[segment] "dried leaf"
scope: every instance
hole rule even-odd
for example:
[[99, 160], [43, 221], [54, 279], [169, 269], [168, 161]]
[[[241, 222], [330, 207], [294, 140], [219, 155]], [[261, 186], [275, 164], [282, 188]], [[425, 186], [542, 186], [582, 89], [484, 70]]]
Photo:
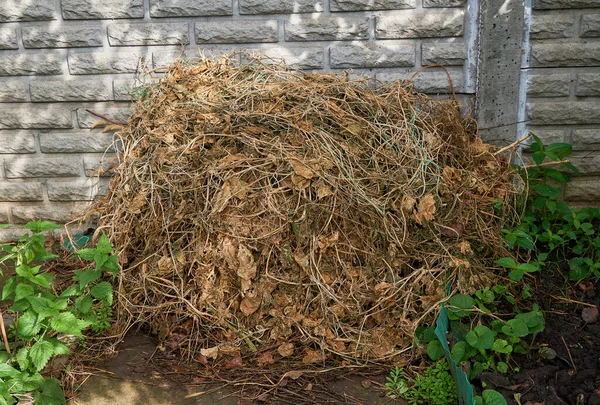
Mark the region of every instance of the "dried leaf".
[[219, 349], [216, 345], [215, 347], [205, 349], [201, 349], [200, 351], [201, 355], [207, 358], [213, 359], [217, 359], [219, 351]]
[[130, 212], [136, 214], [140, 213], [142, 209], [146, 204], [146, 197], [143, 193], [139, 193], [130, 203], [128, 208]]
[[277, 350], [278, 353], [283, 357], [289, 357], [293, 355], [294, 351], [294, 344], [292, 343], [287, 343], [280, 345]]
[[448, 166], [444, 167], [444, 168], [442, 172], [442, 176], [446, 182], [451, 183], [460, 181], [462, 176], [461, 174], [461, 170], [459, 169]]
[[385, 331], [381, 328], [375, 328], [372, 333], [373, 345], [371, 349], [371, 353], [378, 358], [383, 357], [388, 354], [393, 350], [395, 345], [386, 335]]
[[247, 159], [247, 157], [243, 154], [232, 154], [234, 155], [229, 155], [219, 160], [217, 168], [220, 170], [222, 170], [230, 167], [237, 166], [236, 164]]
[[272, 364], [276, 361], [274, 361], [272, 352], [268, 351], [261, 354], [256, 360], [257, 364], [259, 367], [263, 367], [266, 365]]
[[123, 125], [111, 124], [105, 126], [102, 132], [104, 133], [111, 132], [115, 132], [119, 131], [123, 129]]
[[447, 237], [456, 238], [462, 237], [465, 231], [465, 227], [463, 224], [457, 223], [453, 224], [449, 227], [443, 227], [441, 231], [442, 234]]
[[319, 325], [323, 322], [323, 319], [319, 319], [315, 320], [310, 318], [303, 318], [302, 322], [303, 326], [309, 328], [313, 328]]
[[103, 120], [99, 120], [93, 123], [91, 128], [94, 129], [98, 127], [105, 126], [109, 124], [107, 121]]
[[303, 357], [302, 362], [305, 364], [310, 364], [323, 361], [324, 360], [324, 356], [322, 352], [320, 351], [314, 350], [307, 348], [305, 349], [306, 353], [307, 354]]
[[381, 282], [376, 285], [375, 284], [374, 290], [375, 294], [380, 295], [382, 295], [384, 292], [393, 287], [393, 284], [386, 282]]
[[237, 251], [236, 247], [233, 242], [231, 238], [224, 238], [221, 242], [221, 254], [224, 259], [228, 265], [232, 268], [237, 268]]
[[412, 197], [408, 195], [405, 195], [402, 199], [401, 207], [404, 212], [407, 213], [412, 213], [417, 201]]
[[285, 377], [291, 378], [292, 380], [296, 380], [301, 377], [304, 373], [301, 371], [288, 371], [290, 372], [286, 372], [284, 376]]
[[313, 332], [315, 336], [326, 337], [328, 334], [328, 330], [324, 325], [320, 325], [316, 327], [315, 327], [313, 331]]
[[339, 304], [336, 304], [330, 307], [329, 306], [329, 311], [335, 315], [339, 318], [343, 317], [345, 315], [346, 311], [343, 306]]
[[243, 361], [240, 353], [238, 351], [231, 360], [227, 361], [224, 367], [226, 369], [240, 368], [243, 364]]
[[238, 248], [237, 258], [239, 263], [239, 266], [237, 270], [237, 275], [241, 278], [246, 280], [250, 280], [256, 276], [257, 268], [254, 258], [252, 254], [248, 248], [241, 244], [240, 244]]
[[249, 194], [250, 189], [247, 183], [242, 180], [238, 177], [234, 177], [236, 178], [231, 178], [226, 181], [226, 183], [229, 188], [229, 194], [233, 197], [235, 197], [241, 200], [245, 198]]
[[420, 199], [418, 206], [417, 211], [414, 215], [415, 221], [419, 224], [423, 224], [424, 221], [429, 221], [433, 220], [435, 211], [436, 213], [435, 200], [431, 194], [428, 194]]
[[334, 193], [331, 187], [323, 182], [323, 181], [319, 180], [318, 182], [314, 183], [313, 184], [313, 185], [316, 189], [317, 194], [317, 198], [320, 199], [333, 195]]
[[262, 298], [261, 296], [255, 293], [247, 293], [245, 297], [242, 300], [240, 304], [240, 310], [247, 316], [249, 316], [255, 312], [259, 309], [261, 304]]
[[303, 190], [307, 189], [310, 185], [310, 180], [304, 177], [300, 176], [296, 174], [291, 174], [293, 175], [289, 177], [294, 187], [293, 188], [297, 190]]
[[483, 143], [482, 139], [478, 137], [471, 143], [471, 148], [475, 150], [477, 153], [481, 154], [486, 153], [490, 153], [493, 147], [492, 145], [487, 144]]
[[463, 255], [472, 255], [473, 253], [470, 243], [467, 241], [463, 241], [457, 244], [457, 246]]
[[298, 250], [294, 254], [294, 259], [299, 266], [305, 269], [309, 267], [309, 256]]
[[313, 178], [315, 174], [312, 169], [299, 160], [293, 159], [289, 161], [294, 171], [297, 175], [309, 180]]
[[326, 237], [324, 236], [320, 236], [319, 239], [319, 247], [321, 250], [325, 250], [330, 247], [334, 246], [337, 242], [339, 238], [339, 233], [340, 232], [336, 231], [330, 235]]

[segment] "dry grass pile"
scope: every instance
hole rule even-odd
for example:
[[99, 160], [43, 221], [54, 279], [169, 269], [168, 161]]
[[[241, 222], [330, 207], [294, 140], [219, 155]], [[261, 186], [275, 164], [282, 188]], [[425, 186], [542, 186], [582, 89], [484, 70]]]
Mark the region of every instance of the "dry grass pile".
[[442, 101], [415, 94], [400, 84], [387, 86], [331, 74], [306, 74], [256, 59], [243, 66], [225, 59], [190, 65], [176, 62], [158, 83], [146, 89], [126, 127], [118, 134], [123, 144], [120, 165], [116, 168], [109, 195], [95, 208], [124, 265], [118, 292], [121, 320], [148, 323], [159, 336], [165, 349], [176, 349], [189, 359], [228, 367], [243, 355], [259, 353], [264, 365], [283, 357], [319, 364], [329, 357], [343, 361], [392, 360], [410, 347], [416, 324], [434, 317], [447, 283], [461, 290], [470, 290], [491, 274], [483, 267], [503, 253], [500, 229], [514, 215], [515, 175], [493, 147], [479, 141], [474, 123], [461, 117], [456, 101]]

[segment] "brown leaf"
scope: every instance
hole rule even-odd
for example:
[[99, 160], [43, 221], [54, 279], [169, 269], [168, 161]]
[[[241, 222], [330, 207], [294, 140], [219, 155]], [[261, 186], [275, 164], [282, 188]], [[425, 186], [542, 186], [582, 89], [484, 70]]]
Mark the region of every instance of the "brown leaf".
[[414, 208], [416, 204], [416, 200], [410, 196], [409, 195], [405, 195], [402, 199], [401, 207], [404, 212], [408, 213], [412, 213]]
[[324, 337], [328, 335], [328, 330], [324, 325], [320, 325], [316, 327], [315, 327], [313, 331], [314, 335]]
[[315, 176], [313, 170], [302, 162], [296, 159], [291, 159], [290, 162], [292, 168], [297, 175], [302, 177], [306, 179], [311, 179]]
[[478, 137], [471, 143], [471, 147], [477, 152], [481, 154], [484, 153], [488, 153], [492, 151], [493, 146], [483, 143], [482, 139]]
[[258, 367], [263, 367], [266, 365], [272, 364], [276, 361], [274, 361], [272, 352], [264, 352], [256, 359]]
[[294, 351], [294, 344], [292, 343], [287, 343], [280, 345], [277, 350], [278, 353], [283, 357], [288, 357], [293, 355]]
[[231, 369], [241, 367], [243, 364], [242, 358], [240, 353], [238, 351], [231, 360], [227, 361], [224, 367], [226, 369]]
[[221, 159], [220, 160], [217, 167], [222, 170], [230, 166], [235, 166], [234, 164], [244, 160], [247, 158], [244, 154], [236, 154], [232, 155], [229, 155]]
[[386, 282], [381, 282], [376, 285], [373, 287], [375, 294], [380, 295], [387, 290], [393, 287], [393, 284]]
[[104, 133], [111, 132], [116, 132], [122, 130], [124, 127], [121, 125], [114, 124], [110, 124], [110, 125], [105, 126], [102, 132]]
[[132, 213], [136, 214], [140, 213], [142, 208], [146, 205], [146, 197], [143, 193], [139, 193], [128, 206], [128, 210]]
[[221, 243], [221, 253], [223, 257], [227, 263], [231, 268], [235, 268], [237, 265], [237, 250], [233, 242], [230, 238], [224, 238]]
[[255, 293], [247, 293], [245, 297], [242, 300], [240, 304], [240, 310], [247, 316], [249, 316], [255, 312], [259, 309], [262, 301], [261, 296]]
[[241, 244], [240, 244], [238, 248], [237, 257], [239, 264], [237, 271], [237, 275], [241, 278], [246, 280], [250, 280], [256, 276], [257, 270], [257, 266], [255, 262], [254, 258], [251, 252], [248, 248]]
[[454, 224], [449, 227], [443, 227], [441, 231], [442, 234], [447, 237], [456, 238], [460, 237], [464, 234], [465, 230], [465, 226], [463, 224], [457, 223], [455, 224]]
[[108, 122], [104, 120], [99, 120], [93, 123], [91, 128], [94, 129], [98, 127], [104, 126], [108, 125]]
[[323, 182], [324, 181], [319, 181], [315, 183], [313, 183], [313, 185], [316, 189], [317, 194], [317, 198], [320, 199], [333, 195], [334, 193], [331, 187]]
[[294, 259], [299, 266], [303, 268], [308, 268], [309, 266], [309, 256], [304, 254], [302, 251], [297, 250], [294, 254]]
[[314, 350], [307, 348], [305, 349], [306, 353], [307, 354], [303, 357], [302, 362], [305, 364], [310, 364], [323, 361], [324, 359], [323, 353], [320, 351]]
[[337, 242], [339, 238], [339, 232], [337, 231], [335, 232], [334, 232], [330, 235], [326, 237], [324, 235], [319, 237], [319, 247], [321, 250], [325, 250], [330, 247], [334, 246]]
[[458, 247], [462, 254], [467, 255], [472, 255], [473, 253], [470, 243], [467, 241], [463, 241], [459, 243], [458, 243], [457, 247]]
[[229, 178], [226, 182], [229, 188], [229, 195], [238, 199], [243, 200], [248, 194], [250, 190], [248, 184], [242, 180], [238, 177], [233, 178]]
[[219, 349], [217, 346], [209, 348], [200, 350], [201, 355], [207, 358], [215, 359], [218, 357]]
[[458, 169], [448, 166], [444, 167], [444, 168], [442, 172], [442, 176], [447, 183], [450, 183], [461, 180], [461, 173], [460, 169]]
[[435, 200], [431, 194], [428, 194], [421, 198], [418, 205], [417, 212], [414, 214], [415, 220], [418, 224], [423, 224], [424, 221], [429, 221], [433, 220], [435, 211], [436, 213]]
[[297, 124], [300, 129], [307, 132], [312, 132], [314, 131], [313, 122], [308, 120], [299, 120]]
[[303, 318], [302, 322], [303, 326], [309, 328], [313, 328], [321, 324], [323, 321], [322, 319], [318, 319], [316, 320], [309, 318]]
[[[284, 377], [288, 377], [292, 379], [292, 380], [296, 380], [302, 376], [304, 372], [300, 371], [290, 371], [285, 373]], [[282, 379], [283, 381], [283, 378]]]
[[310, 180], [296, 174], [292, 174], [290, 178], [292, 183], [294, 187], [293, 188], [297, 190], [304, 190], [310, 186]]
[[330, 307], [329, 306], [329, 311], [338, 317], [343, 317], [345, 314], [345, 308], [340, 304], [336, 304]]
[[384, 331], [380, 328], [377, 328], [372, 332], [373, 346], [370, 351], [372, 355], [378, 358], [383, 357], [391, 352], [395, 346], [393, 342], [386, 336]]
[[327, 342], [333, 349], [334, 350], [340, 353], [344, 353], [346, 350], [346, 346], [344, 342], [342, 341], [331, 339], [327, 340]]

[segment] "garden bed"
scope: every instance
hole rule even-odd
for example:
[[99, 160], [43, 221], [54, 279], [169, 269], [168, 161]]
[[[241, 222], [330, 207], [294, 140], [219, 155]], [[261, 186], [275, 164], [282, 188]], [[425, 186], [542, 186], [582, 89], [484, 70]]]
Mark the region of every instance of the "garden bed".
[[520, 371], [507, 379], [498, 375], [486, 374], [482, 378], [490, 387], [502, 392], [510, 404], [519, 404], [515, 399], [515, 394], [520, 394], [520, 404], [527, 404], [543, 403], [547, 405], [600, 405], [600, 323], [597, 316], [597, 312], [600, 305], [600, 284], [588, 282], [578, 284], [566, 281], [561, 271], [548, 269], [539, 275], [535, 289], [538, 304], [545, 314], [546, 323], [545, 330], [530, 340], [531, 352], [527, 355], [517, 355], [513, 357]]

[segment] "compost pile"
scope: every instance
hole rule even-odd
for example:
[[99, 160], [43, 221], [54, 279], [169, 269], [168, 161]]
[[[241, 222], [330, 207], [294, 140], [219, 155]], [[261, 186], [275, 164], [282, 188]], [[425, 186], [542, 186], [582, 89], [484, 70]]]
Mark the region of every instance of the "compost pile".
[[385, 85], [341, 75], [304, 73], [258, 58], [242, 64], [229, 57], [218, 60], [173, 64], [159, 82], [144, 89], [129, 122], [118, 134], [122, 141], [121, 164], [115, 168], [110, 193], [94, 208], [114, 245], [118, 247], [123, 270], [119, 286], [119, 312], [122, 324], [133, 321], [149, 325], [158, 335], [165, 350], [177, 350], [183, 357], [218, 366], [221, 360], [261, 354], [269, 347], [275, 355], [263, 364], [282, 358], [320, 364], [329, 359], [343, 362], [392, 361], [410, 349], [416, 325], [433, 320], [449, 285], [461, 291], [470, 291], [494, 275], [485, 267], [504, 254], [500, 229], [515, 218], [516, 175], [495, 148], [480, 141], [475, 124], [461, 116], [457, 102], [414, 94], [406, 83]]

